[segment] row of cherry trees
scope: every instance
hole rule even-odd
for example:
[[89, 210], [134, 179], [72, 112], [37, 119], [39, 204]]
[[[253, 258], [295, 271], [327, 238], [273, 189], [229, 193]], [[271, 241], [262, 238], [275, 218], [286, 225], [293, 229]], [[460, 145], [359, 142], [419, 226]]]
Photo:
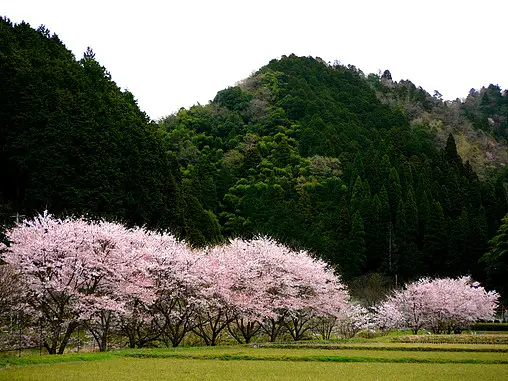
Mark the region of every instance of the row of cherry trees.
[[493, 291], [487, 292], [478, 282], [474, 282], [470, 277], [465, 276], [457, 279], [446, 278], [440, 279], [423, 278], [408, 285], [403, 289], [394, 291], [389, 298], [377, 307], [376, 326], [384, 330], [395, 328], [409, 328], [416, 334], [420, 329], [430, 330], [434, 333], [457, 333], [470, 326], [474, 321], [484, 320], [488, 321], [494, 318], [499, 294]]
[[[341, 281], [327, 264], [303, 251], [295, 251], [266, 238], [247, 241], [236, 239], [229, 244], [200, 250], [192, 250], [169, 234], [152, 232], [141, 228], [127, 228], [121, 224], [83, 219], [57, 219], [45, 213], [32, 220], [23, 222], [6, 233], [11, 245], [0, 247], [10, 283], [1, 282], [11, 287], [0, 300], [14, 315], [30, 317], [29, 321], [40, 329], [40, 338], [49, 354], [63, 353], [77, 327], [85, 327], [101, 350], [106, 350], [112, 332], [123, 336], [132, 348], [162, 343], [177, 347], [190, 332], [201, 338], [206, 345], [214, 345], [225, 331], [239, 342], [248, 343], [256, 335], [264, 335], [274, 342], [284, 331], [295, 340], [301, 340], [311, 331], [329, 339], [334, 329], [343, 336], [351, 337], [362, 329], [376, 326], [387, 328], [409, 326], [416, 331], [421, 328], [429, 328], [435, 331], [463, 329], [471, 321], [492, 318], [498, 294], [489, 293], [468, 279], [422, 280], [394, 293], [378, 310], [375, 315], [353, 302]], [[15, 279], [21, 287], [11, 286]]]
[[41, 325], [44, 347], [51, 353], [62, 353], [78, 326], [84, 325], [102, 350], [106, 350], [108, 338], [113, 329], [128, 338], [130, 346], [144, 346], [158, 340], [173, 346], [179, 345], [187, 333], [194, 332], [208, 345], [215, 345], [221, 333], [226, 330], [240, 342], [249, 342], [254, 335], [263, 330], [274, 341], [284, 328], [297, 341], [310, 329], [317, 316], [335, 317], [347, 308], [349, 296], [343, 285], [326, 264], [302, 251], [293, 251], [268, 239], [259, 239], [251, 241], [234, 240], [228, 245], [201, 250], [192, 250], [169, 234], [161, 234], [138, 228], [129, 229], [119, 224], [72, 219], [60, 220], [46, 214], [25, 222], [8, 231], [9, 247], [4, 247], [3, 260], [15, 269], [23, 285], [14, 299], [13, 308], [34, 317]]

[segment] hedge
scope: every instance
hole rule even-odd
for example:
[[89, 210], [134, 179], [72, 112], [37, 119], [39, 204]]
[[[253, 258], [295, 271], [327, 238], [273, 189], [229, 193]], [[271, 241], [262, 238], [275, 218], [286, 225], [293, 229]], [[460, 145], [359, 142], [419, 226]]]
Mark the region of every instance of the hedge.
[[471, 330], [476, 331], [508, 331], [508, 323], [473, 323], [471, 327]]

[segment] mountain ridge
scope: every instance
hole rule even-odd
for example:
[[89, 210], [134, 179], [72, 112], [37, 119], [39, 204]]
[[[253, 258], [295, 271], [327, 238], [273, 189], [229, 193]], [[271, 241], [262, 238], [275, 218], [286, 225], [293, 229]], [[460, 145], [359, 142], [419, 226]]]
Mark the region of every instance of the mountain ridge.
[[[209, 104], [184, 108], [154, 124], [138, 107], [133, 94], [119, 90], [104, 67], [97, 62], [91, 49], [78, 62], [55, 35], [43, 28], [35, 30], [25, 23], [14, 25], [4, 18], [0, 22], [0, 87], [0, 157], [2, 182], [0, 204], [4, 217], [18, 213], [30, 216], [48, 207], [55, 216], [87, 214], [91, 218], [105, 218], [162, 230], [170, 230], [193, 246], [207, 246], [235, 237], [270, 236], [295, 248], [306, 249], [331, 263], [348, 283], [374, 272], [398, 283], [422, 276], [454, 276], [470, 274], [489, 283], [487, 268], [481, 260], [508, 209], [506, 194], [507, 172], [504, 164], [508, 93], [493, 85], [470, 93], [464, 101], [445, 102], [406, 81], [394, 82], [388, 70], [380, 76], [364, 74], [354, 66], [330, 65], [311, 57], [284, 56], [271, 61], [237, 86], [221, 90]], [[481, 141], [489, 148], [492, 157], [485, 157]]]
[[[505, 180], [498, 170], [485, 165], [488, 161], [462, 161], [455, 140], [448, 132], [443, 144], [435, 132], [442, 122], [441, 135], [456, 127], [446, 110], [456, 111], [457, 105], [451, 106], [406, 81], [401, 86], [385, 76], [365, 75], [355, 67], [333, 66], [312, 58], [290, 55], [272, 61], [236, 86], [219, 91], [211, 104], [184, 109], [158, 123], [179, 160], [189, 191], [203, 202], [203, 206], [217, 214], [225, 236], [271, 235], [293, 246], [309, 249], [337, 265], [346, 278], [353, 278], [367, 272], [381, 272], [403, 279], [424, 275], [471, 273], [481, 272], [478, 260], [487, 249], [488, 237], [494, 233], [506, 208]], [[402, 105], [396, 101], [402, 88], [411, 89], [416, 100]], [[459, 149], [472, 144], [458, 133]], [[474, 126], [461, 115], [461, 122], [473, 131]], [[490, 132], [482, 130], [478, 135], [485, 136]], [[457, 226], [461, 226], [467, 231], [457, 232]], [[473, 166], [480, 168], [480, 177]]]

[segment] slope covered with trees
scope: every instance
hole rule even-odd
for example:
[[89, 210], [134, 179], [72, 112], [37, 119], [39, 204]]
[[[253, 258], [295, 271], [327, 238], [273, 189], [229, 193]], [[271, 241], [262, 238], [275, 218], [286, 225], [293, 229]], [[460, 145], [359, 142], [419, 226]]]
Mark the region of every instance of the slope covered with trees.
[[15, 25], [5, 18], [0, 23], [0, 212], [4, 222], [17, 212], [30, 217], [46, 209], [57, 215], [87, 215], [170, 231], [197, 247], [237, 237], [271, 236], [294, 249], [305, 249], [334, 265], [347, 282], [374, 272], [396, 284], [423, 276], [454, 276], [470, 274], [476, 279], [485, 279], [485, 267], [492, 268], [492, 261], [478, 261], [489, 249], [488, 241], [494, 236], [508, 208], [505, 185], [508, 175], [502, 165], [508, 162], [506, 150], [506, 93], [494, 86], [471, 92], [464, 101], [443, 102], [438, 92], [432, 96], [409, 81], [394, 82], [389, 72], [367, 76], [356, 68], [307, 57], [285, 56], [273, 61], [237, 85], [218, 92], [212, 103], [185, 108], [155, 124], [139, 109], [132, 93], [120, 90], [89, 49], [79, 61], [44, 26], [35, 31], [26, 23]]
[[501, 173], [463, 160], [459, 154], [454, 136], [449, 133], [441, 145], [435, 129], [423, 120], [426, 104], [428, 120], [438, 120], [439, 115], [447, 117], [453, 114], [453, 107], [413, 86], [415, 99], [404, 102], [391, 78], [364, 74], [353, 66], [329, 65], [318, 59], [292, 56], [274, 60], [237, 86], [220, 91], [210, 104], [183, 109], [161, 121], [160, 126], [169, 149], [173, 150], [182, 169], [184, 187], [218, 216], [225, 236], [271, 235], [292, 246], [311, 250], [335, 265], [348, 281], [365, 273], [380, 272], [400, 281], [426, 275], [456, 276], [467, 273], [482, 278], [484, 266], [477, 262], [488, 249], [488, 239], [494, 234], [507, 210], [506, 194]]
[[481, 178], [489, 176], [489, 169], [505, 166], [508, 162], [508, 153], [504, 128], [508, 117], [506, 107], [508, 100], [508, 91], [502, 92], [499, 86], [490, 85], [479, 90], [472, 89], [466, 99], [458, 99], [451, 101], [443, 101], [440, 92], [435, 90], [433, 96], [420, 87], [416, 87], [410, 80], [393, 81], [390, 73], [387, 69], [382, 75], [369, 74], [367, 80], [382, 102], [393, 107], [402, 107], [412, 126], [425, 129], [432, 134], [436, 144], [443, 147], [450, 132], [454, 135], [457, 145], [457, 149], [464, 161], [468, 160]]
[[170, 152], [166, 151], [155, 125], [138, 107], [133, 95], [127, 91], [121, 91], [111, 79], [110, 74], [97, 62], [90, 48], [78, 62], [57, 36], [42, 27], [35, 31], [26, 22], [14, 26], [8, 19], [0, 19], [0, 176], [1, 180], [0, 203], [3, 218], [17, 212], [28, 215], [48, 209], [57, 214], [86, 214], [124, 221], [130, 224], [145, 225], [155, 228], [167, 228], [197, 244], [216, 241], [220, 234], [216, 220], [192, 196], [182, 193], [179, 169]]

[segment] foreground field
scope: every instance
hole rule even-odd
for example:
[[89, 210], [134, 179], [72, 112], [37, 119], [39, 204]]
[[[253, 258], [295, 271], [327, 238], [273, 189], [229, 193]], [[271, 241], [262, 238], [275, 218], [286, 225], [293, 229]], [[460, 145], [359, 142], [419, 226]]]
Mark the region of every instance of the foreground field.
[[82, 381], [102, 379], [107, 380], [324, 380], [453, 380], [483, 379], [481, 381], [508, 379], [508, 347], [504, 345], [469, 345], [451, 344], [447, 345], [381, 344], [307, 344], [258, 347], [246, 346], [137, 350], [125, 350], [102, 353], [87, 353], [52, 356], [0, 357], [0, 380], [77, 380]]
[[106, 361], [90, 363], [79, 362], [75, 363], [64, 363], [5, 370], [0, 371], [0, 380], [67, 380], [71, 381], [104, 380], [231, 380], [392, 380], [400, 379], [407, 380], [463, 380], [482, 379], [482, 381], [508, 379], [508, 365], [450, 364], [413, 364], [375, 363], [340, 363], [277, 361], [248, 361], [244, 360], [230, 361], [206, 360], [113, 358]]

